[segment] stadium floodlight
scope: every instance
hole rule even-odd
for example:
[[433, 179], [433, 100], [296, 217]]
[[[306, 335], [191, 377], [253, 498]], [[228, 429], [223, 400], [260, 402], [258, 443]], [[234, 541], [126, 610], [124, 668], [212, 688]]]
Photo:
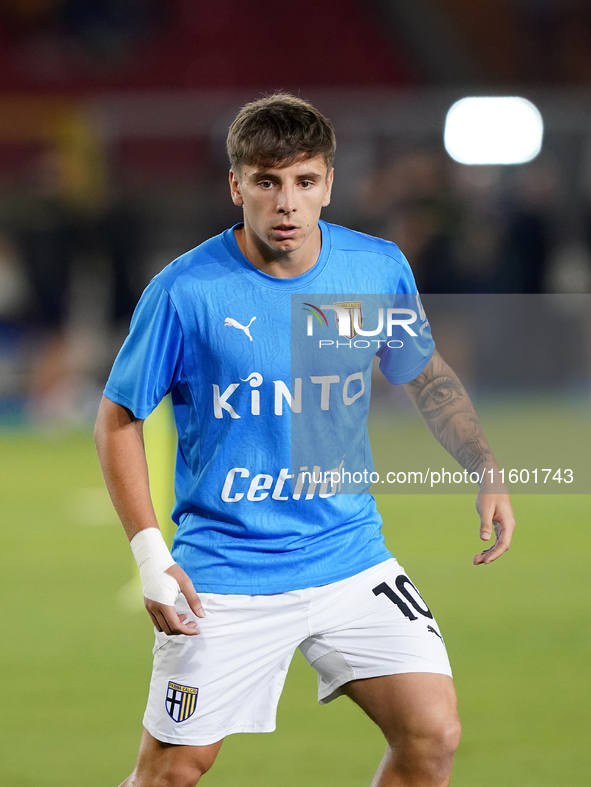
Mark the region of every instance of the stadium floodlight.
[[470, 165], [504, 165], [525, 163], [535, 158], [541, 150], [543, 134], [543, 119], [538, 109], [527, 99], [520, 97], [466, 97], [454, 103], [447, 113], [444, 134], [444, 143], [446, 151], [457, 162]]

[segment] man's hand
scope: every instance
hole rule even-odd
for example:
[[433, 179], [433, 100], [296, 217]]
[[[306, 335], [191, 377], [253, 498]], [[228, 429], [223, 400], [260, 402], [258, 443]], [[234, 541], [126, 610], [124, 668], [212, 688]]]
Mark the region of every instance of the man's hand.
[[515, 521], [510, 499], [508, 494], [494, 494], [481, 492], [477, 497], [476, 507], [480, 517], [480, 538], [484, 541], [488, 541], [491, 537], [494, 526], [495, 542], [491, 547], [476, 555], [473, 560], [474, 565], [491, 563], [509, 549], [515, 525]]
[[[191, 620], [185, 622], [188, 617], [184, 614], [177, 614], [175, 607], [144, 598], [146, 608], [157, 630], [168, 635], [177, 635], [181, 634], [192, 636], [200, 633], [196, 622]], [[205, 614], [200, 600], [187, 574], [177, 563], [167, 568], [165, 573], [169, 574], [177, 582], [181, 592], [185, 597], [189, 606], [196, 616], [202, 618]]]
[[198, 618], [205, 616], [200, 600], [188, 575], [174, 560], [168, 549], [161, 532], [156, 526], [139, 530], [129, 542], [138, 566], [139, 570], [145, 605], [157, 630], [168, 635], [198, 635], [199, 630], [195, 621], [186, 622], [187, 616], [176, 612], [175, 603], [180, 593], [184, 595], [191, 609]]

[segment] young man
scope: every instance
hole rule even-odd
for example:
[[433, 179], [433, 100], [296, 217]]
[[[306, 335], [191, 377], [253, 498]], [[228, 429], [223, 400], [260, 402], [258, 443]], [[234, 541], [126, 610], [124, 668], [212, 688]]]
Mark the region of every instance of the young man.
[[[292, 313], [309, 320], [305, 310], [291, 312], [292, 298], [302, 298], [311, 318], [320, 311], [329, 330], [322, 302], [341, 292], [418, 298], [408, 263], [394, 244], [320, 222], [321, 209], [330, 202], [335, 142], [332, 125], [310, 104], [287, 94], [277, 94], [244, 106], [229, 130], [230, 188], [234, 203], [243, 208], [244, 221], [179, 258], [153, 279], [143, 295], [107, 385], [97, 421], [96, 440], [105, 479], [139, 566], [146, 606], [156, 629], [154, 668], [137, 767], [123, 785], [130, 787], [193, 787], [213, 763], [226, 734], [273, 731], [278, 700], [294, 649], [298, 646], [318, 673], [321, 703], [346, 693], [378, 724], [390, 745], [372, 785], [447, 786], [459, 733], [455, 694], [445, 647], [429, 609], [384, 545], [374, 498], [367, 494], [335, 494], [335, 487], [302, 479], [307, 466], [291, 469], [292, 419], [315, 407], [331, 435], [366, 423], [372, 355], [377, 351], [386, 377], [405, 387], [436, 437], [469, 472], [497, 468], [469, 399], [457, 377], [436, 353], [425, 317], [420, 332], [405, 329], [404, 341], [379, 339], [362, 356], [338, 356], [339, 369], [317, 368], [294, 379], [290, 339], [296, 329]], [[176, 474], [176, 505], [173, 516], [178, 525], [171, 557], [161, 536], [151, 503], [141, 424], [166, 393], [171, 391], [179, 440]], [[474, 558], [476, 564], [490, 563], [508, 549], [514, 524], [508, 496], [481, 491], [477, 500], [482, 540], [496, 533], [495, 544]], [[363, 334], [360, 303], [335, 302], [330, 306], [341, 319], [340, 335]], [[414, 310], [388, 309], [388, 325], [404, 323], [393, 318]], [[317, 307], [305, 293], [324, 293]], [[352, 313], [353, 326], [342, 327]]]

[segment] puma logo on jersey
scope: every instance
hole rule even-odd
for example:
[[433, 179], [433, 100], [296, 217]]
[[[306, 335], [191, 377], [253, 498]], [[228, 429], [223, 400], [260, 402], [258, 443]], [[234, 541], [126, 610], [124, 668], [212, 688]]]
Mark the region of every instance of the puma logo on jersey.
[[234, 319], [229, 317], [225, 318], [225, 322], [224, 323], [225, 327], [233, 327], [238, 329], [244, 331], [250, 340], [250, 341], [254, 341], [250, 333], [250, 326], [255, 319], [256, 321], [256, 316], [253, 316], [247, 326], [242, 325], [238, 321]]

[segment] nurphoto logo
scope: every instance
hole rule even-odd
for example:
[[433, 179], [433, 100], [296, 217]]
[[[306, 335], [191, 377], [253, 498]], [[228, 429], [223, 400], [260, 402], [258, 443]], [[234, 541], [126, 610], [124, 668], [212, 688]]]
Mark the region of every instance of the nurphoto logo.
[[[388, 338], [392, 338], [394, 328], [398, 327], [412, 337], [417, 337], [417, 332], [411, 326], [418, 322], [417, 329], [421, 335], [428, 324], [425, 313], [418, 295], [415, 295], [417, 309], [394, 307], [377, 308], [377, 317], [372, 320], [374, 328], [366, 324], [361, 300], [340, 301], [329, 304], [323, 304], [319, 307], [311, 303], [304, 303], [302, 307], [308, 314], [306, 336], [314, 336], [314, 329], [317, 321], [323, 330], [330, 327], [326, 311], [334, 312], [336, 326], [339, 336], [346, 338], [350, 341], [356, 337], [371, 337], [383, 334]], [[335, 343], [326, 339], [321, 341], [320, 346]], [[377, 340], [384, 344], [386, 340]], [[402, 342], [398, 340], [401, 347]]]

